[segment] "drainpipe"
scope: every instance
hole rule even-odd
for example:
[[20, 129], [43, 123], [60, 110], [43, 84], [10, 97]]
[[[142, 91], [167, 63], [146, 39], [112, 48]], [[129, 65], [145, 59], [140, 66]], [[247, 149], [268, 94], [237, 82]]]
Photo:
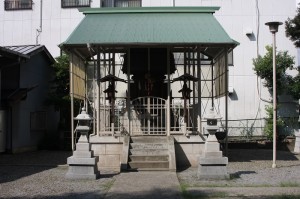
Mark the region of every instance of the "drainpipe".
[[39, 41], [38, 43], [38, 39], [40, 35], [42, 32], [42, 14], [43, 8], [42, 10], [43, 2], [44, 1], [40, 0], [40, 24], [39, 29], [36, 29], [37, 33], [36, 40], [36, 45], [38, 45]]
[[74, 118], [73, 120], [74, 116], [74, 90], [73, 73], [73, 52], [70, 57], [71, 60], [69, 73], [70, 79], [70, 97], [71, 105], [70, 103], [71, 107], [71, 129], [72, 151], [76, 150], [75, 149], [74, 140], [74, 132], [75, 134], [74, 125]]
[[173, 7], [175, 7], [175, 0], [173, 0]]

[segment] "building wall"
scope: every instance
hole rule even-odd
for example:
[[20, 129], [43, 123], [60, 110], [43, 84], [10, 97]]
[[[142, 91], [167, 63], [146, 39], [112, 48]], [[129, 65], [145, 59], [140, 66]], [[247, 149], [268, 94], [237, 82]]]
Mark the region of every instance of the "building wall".
[[[29, 88], [35, 86], [37, 86], [27, 93], [27, 97], [23, 100], [11, 104], [12, 110], [12, 141], [13, 139], [12, 148], [12, 152], [20, 152], [20, 151], [36, 149], [40, 143], [42, 138], [47, 134], [52, 134], [56, 133], [58, 122], [58, 112], [55, 112], [53, 107], [47, 107], [45, 104], [45, 100], [47, 96], [48, 89], [51, 76], [50, 64], [47, 57], [41, 53], [31, 57], [29, 61], [20, 65], [20, 88]], [[31, 126], [31, 112], [45, 112], [46, 120], [46, 126], [45, 130], [33, 130]]]
[[[271, 99], [269, 92], [262, 85], [263, 81], [256, 76], [253, 70], [252, 60], [259, 55], [264, 55], [266, 51], [264, 46], [272, 44], [272, 36], [265, 23], [269, 21], [279, 21], [283, 22], [289, 17], [293, 17], [296, 13], [296, 0], [276, 0], [276, 4], [273, 0], [202, 0], [175, 0], [175, 6], [221, 6], [220, 10], [215, 13], [216, 18], [232, 38], [241, 44], [234, 51], [234, 66], [231, 66], [229, 72], [229, 86], [233, 87], [234, 91], [229, 100], [229, 120], [238, 120], [230, 123], [229, 126], [234, 126], [232, 133], [238, 133], [242, 131], [246, 131], [253, 123], [260, 133], [264, 122], [265, 112], [264, 108]], [[68, 36], [84, 16], [75, 8], [61, 8], [61, 2], [58, 0], [43, 0], [42, 28], [42, 32], [38, 38], [38, 43], [45, 45], [54, 57], [58, 56], [60, 52], [58, 45], [67, 39]], [[34, 0], [33, 10], [23, 11], [4, 11], [4, 3], [0, 4], [0, 45], [9, 45], [32, 44], [36, 44], [37, 34], [37, 30], [40, 26], [40, 1]], [[290, 55], [295, 56], [297, 66], [297, 51], [290, 40], [285, 37], [284, 26], [281, 26], [277, 35], [277, 50], [288, 50]], [[142, 6], [173, 6], [173, 0], [142, 0]], [[224, 98], [216, 101], [221, 112], [224, 113]], [[100, 0], [93, 0], [90, 7], [100, 7]], [[250, 31], [254, 32], [249, 37], [245, 33]]]

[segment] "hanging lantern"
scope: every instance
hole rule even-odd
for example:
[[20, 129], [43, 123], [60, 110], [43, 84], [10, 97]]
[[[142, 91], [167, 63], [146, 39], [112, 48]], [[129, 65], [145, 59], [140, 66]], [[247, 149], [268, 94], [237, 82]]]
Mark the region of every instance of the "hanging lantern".
[[177, 92], [183, 93], [182, 94], [182, 99], [190, 99], [190, 94], [192, 91], [187, 85], [185, 81], [182, 88], [182, 89]]
[[114, 98], [115, 100], [115, 93], [117, 93], [117, 91], [115, 89], [114, 83], [112, 82], [110, 82], [108, 88], [102, 92], [107, 93], [107, 98], [109, 101], [110, 103]]

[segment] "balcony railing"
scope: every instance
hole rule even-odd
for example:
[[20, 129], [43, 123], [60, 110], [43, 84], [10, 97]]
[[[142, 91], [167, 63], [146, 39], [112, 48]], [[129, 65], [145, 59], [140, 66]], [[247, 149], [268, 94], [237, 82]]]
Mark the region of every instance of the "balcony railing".
[[4, 5], [5, 9], [6, 10], [28, 10], [32, 9], [32, 0], [6, 0], [4, 1], [5, 7]]
[[142, 0], [102, 0], [102, 7], [141, 7], [142, 5]]
[[85, 7], [90, 7], [90, 2], [92, 1], [88, 0], [61, 0], [61, 7], [64, 8], [70, 8]]

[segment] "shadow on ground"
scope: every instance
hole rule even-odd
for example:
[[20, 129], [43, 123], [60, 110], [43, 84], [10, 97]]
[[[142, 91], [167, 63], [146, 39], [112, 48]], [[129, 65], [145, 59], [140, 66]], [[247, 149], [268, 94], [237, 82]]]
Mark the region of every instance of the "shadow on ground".
[[60, 195], [47, 196], [43, 195], [39, 195], [27, 197], [22, 196], [20, 197], [6, 197], [6, 199], [103, 199], [104, 197], [102, 193], [102, 195], [96, 192], [83, 192], [79, 193], [72, 193]]
[[[236, 149], [232, 150], [229, 150], [228, 155], [229, 161], [232, 162], [248, 162], [258, 160], [272, 160], [273, 158], [273, 150], [263, 149], [255, 149], [251, 150], [243, 149]], [[299, 153], [298, 155], [297, 155], [289, 151], [277, 151], [277, 160], [283, 160], [294, 161], [298, 161], [300, 157]]]
[[30, 152], [15, 154], [0, 154], [0, 183], [8, 182], [16, 180], [34, 174], [57, 167], [59, 165], [66, 165], [67, 157], [71, 156], [72, 152], [68, 151], [33, 151], [35, 152]]
[[300, 195], [283, 195], [285, 194], [279, 195], [274, 195], [270, 196], [262, 195], [249, 196], [239, 195], [235, 195], [227, 192], [217, 191], [211, 191], [211, 189], [207, 189], [207, 191], [191, 190], [187, 191], [183, 191], [183, 193], [182, 194], [184, 199], [200, 199], [219, 198], [226, 198], [245, 199], [299, 199], [300, 197]]
[[93, 192], [83, 192], [71, 193], [59, 195], [37, 195], [28, 197], [24, 196], [20, 197], [6, 197], [6, 199], [105, 199], [157, 199], [183, 199], [182, 194], [178, 191], [179, 192], [174, 192], [174, 190], [166, 189], [152, 189], [152, 190], [144, 192], [122, 193], [105, 194], [105, 193], [97, 191]]

